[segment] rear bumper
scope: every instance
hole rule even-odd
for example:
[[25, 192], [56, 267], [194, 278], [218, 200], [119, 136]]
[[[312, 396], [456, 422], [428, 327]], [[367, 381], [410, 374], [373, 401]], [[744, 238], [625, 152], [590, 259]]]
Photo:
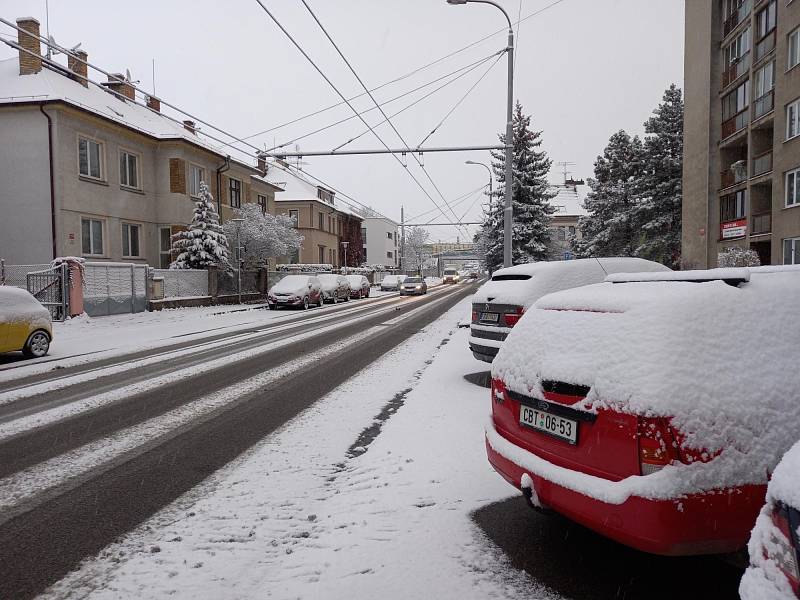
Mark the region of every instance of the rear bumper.
[[606, 503], [557, 484], [520, 466], [494, 450], [487, 437], [486, 446], [489, 461], [495, 470], [517, 489], [521, 489], [522, 476], [527, 474], [533, 482], [533, 488], [542, 506], [553, 510], [582, 525], [618, 542], [645, 552], [671, 556], [726, 553], [733, 552], [745, 547], [756, 518], [764, 501], [766, 486], [753, 485], [690, 495], [673, 499], [657, 500], [632, 495], [620, 504]]
[[470, 341], [469, 346], [475, 358], [491, 364], [499, 351], [499, 349], [497, 348], [479, 345], [471, 342]]

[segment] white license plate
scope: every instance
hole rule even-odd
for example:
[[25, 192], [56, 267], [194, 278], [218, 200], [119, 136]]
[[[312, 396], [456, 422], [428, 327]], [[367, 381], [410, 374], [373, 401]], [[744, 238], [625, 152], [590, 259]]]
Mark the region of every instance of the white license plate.
[[566, 418], [523, 405], [520, 406], [520, 423], [533, 428], [550, 434], [554, 436], [568, 441], [572, 444], [577, 444], [577, 433], [578, 425], [577, 421]]
[[288, 302], [288, 299], [286, 298], [278, 298], [277, 301], [279, 303], [284, 303]]
[[499, 314], [497, 313], [488, 313], [484, 312], [480, 314], [480, 319], [481, 321], [492, 322], [498, 322], [499, 318]]

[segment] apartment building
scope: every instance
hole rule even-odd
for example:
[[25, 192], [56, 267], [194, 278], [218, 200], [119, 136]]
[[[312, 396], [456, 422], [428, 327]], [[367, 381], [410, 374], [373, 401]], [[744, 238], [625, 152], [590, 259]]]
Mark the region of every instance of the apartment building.
[[572, 241], [582, 238], [579, 222], [579, 218], [588, 214], [583, 205], [585, 196], [579, 193], [578, 186], [585, 185], [582, 180], [566, 179], [564, 185], [555, 185], [550, 189], [555, 195], [549, 202], [555, 209], [551, 217], [549, 228], [550, 235], [549, 254], [549, 260], [568, 260], [573, 258]]
[[733, 245], [756, 250], [763, 264], [800, 264], [800, 165], [800, 3], [796, 0], [685, 0], [685, 94], [682, 259], [685, 268], [716, 267], [718, 253]]
[[278, 213], [288, 215], [294, 222], [299, 232], [304, 238], [300, 250], [292, 256], [282, 258], [278, 262], [309, 264], [330, 264], [337, 268], [344, 265], [344, 251], [341, 242], [348, 241], [348, 266], [356, 266], [350, 255], [350, 248], [352, 244], [357, 256], [362, 245], [361, 234], [361, 217], [335, 202], [335, 192], [311, 181], [298, 174], [270, 167], [270, 177], [280, 179], [277, 185], [283, 189], [275, 197], [276, 209]]
[[166, 267], [172, 260], [170, 236], [190, 224], [201, 180], [209, 186], [223, 221], [232, 217], [235, 209], [247, 202], [259, 203], [264, 211], [274, 212], [274, 196], [281, 188], [266, 179], [266, 162], [262, 156], [254, 166], [228, 157], [225, 151], [211, 144], [191, 121], [176, 123], [161, 112], [161, 102], [155, 97], [141, 97], [123, 75], [112, 75], [101, 88], [87, 81], [86, 52], [78, 51], [63, 64], [42, 56], [38, 21], [30, 17], [16, 20], [22, 31], [17, 38], [18, 57], [0, 61], [0, 182], [0, 257], [12, 264], [43, 264], [58, 256], [81, 256], [94, 261], [123, 261]]
[[362, 225], [363, 261], [371, 265], [383, 265], [389, 268], [398, 268], [400, 263], [400, 240], [398, 230], [399, 225], [390, 219], [380, 216], [364, 217]]

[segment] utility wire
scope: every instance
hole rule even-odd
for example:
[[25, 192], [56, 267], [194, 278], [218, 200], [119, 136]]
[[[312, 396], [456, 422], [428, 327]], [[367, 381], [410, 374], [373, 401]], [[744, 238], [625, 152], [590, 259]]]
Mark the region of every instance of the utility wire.
[[488, 74], [496, 65], [502, 57], [500, 53], [497, 58], [480, 77], [466, 92], [455, 104], [450, 110], [442, 119], [417, 145], [418, 148], [433, 135], [444, 123], [460, 105]]
[[[378, 108], [393, 130], [405, 147], [408, 147], [408, 144], [380, 105], [369, 90], [354, 68], [317, 17], [309, 5], [306, 0], [301, 1], [335, 49], [372, 101]], [[416, 155], [415, 153], [411, 155], [426, 175], [428, 179], [443, 201], [455, 218], [457, 218], [457, 216], [448, 203], [441, 191]], [[408, 169], [408, 166], [398, 157], [393, 154], [395, 158], [412, 177], [417, 184], [431, 200], [435, 205], [436, 203], [430, 195], [411, 173]], [[447, 218], [443, 210], [442, 215]], [[262, 0], [257, 0], [260, 5]], [[373, 134], [377, 136], [373, 129]]]
[[[485, 184], [477, 188], [455, 197], [451, 202], [451, 205], [454, 207], [464, 202], [470, 198], [475, 193], [482, 190], [488, 186]], [[436, 212], [435, 209], [429, 209], [413, 217], [408, 218], [407, 221], [411, 222], [415, 222], [422, 218], [431, 213]]]

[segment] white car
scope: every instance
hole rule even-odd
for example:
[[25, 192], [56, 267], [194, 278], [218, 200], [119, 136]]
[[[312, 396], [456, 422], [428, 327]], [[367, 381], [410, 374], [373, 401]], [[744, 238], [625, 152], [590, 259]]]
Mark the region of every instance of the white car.
[[608, 274], [618, 273], [670, 271], [665, 265], [643, 259], [622, 257], [618, 258], [595, 258], [566, 261], [538, 262], [513, 266], [495, 271], [490, 281], [481, 286], [472, 299], [471, 335], [469, 339], [469, 345], [475, 359], [491, 363], [514, 325], [519, 321], [525, 311], [543, 296], [552, 292], [602, 282]]
[[351, 292], [351, 287], [346, 277], [338, 274], [320, 274], [318, 277], [321, 283], [323, 300], [326, 302], [338, 303], [338, 300], [349, 301]]
[[406, 279], [406, 275], [386, 275], [381, 282], [381, 291], [398, 291], [402, 282]]
[[274, 310], [286, 306], [308, 309], [310, 305], [315, 304], [319, 306], [323, 306], [323, 300], [320, 281], [316, 276], [304, 275], [287, 275], [271, 288], [268, 293], [268, 300], [269, 308]]

